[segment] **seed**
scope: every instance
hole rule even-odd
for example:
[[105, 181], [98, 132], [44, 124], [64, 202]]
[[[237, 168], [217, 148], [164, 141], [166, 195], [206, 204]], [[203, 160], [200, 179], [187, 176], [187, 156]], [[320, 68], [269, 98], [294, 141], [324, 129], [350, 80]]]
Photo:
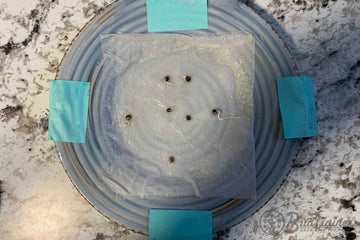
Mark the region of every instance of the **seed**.
[[191, 77], [187, 75], [184, 77], [184, 79], [186, 82], [190, 82], [191, 81]]
[[212, 111], [212, 115], [217, 115], [218, 114], [218, 110], [217, 109], [213, 109]]
[[175, 159], [173, 156], [170, 156], [168, 159], [169, 163], [173, 164], [173, 163]]
[[172, 108], [170, 107], [165, 110], [168, 112], [172, 112]]
[[191, 116], [187, 115], [186, 115], [185, 119], [188, 121], [192, 120], [191, 119]]
[[127, 116], [126, 114], [126, 118], [125, 116], [126, 121], [130, 121], [132, 119], [132, 115], [128, 114]]
[[164, 80], [164, 82], [168, 83], [170, 81], [170, 77], [169, 76], [165, 76], [163, 80]]

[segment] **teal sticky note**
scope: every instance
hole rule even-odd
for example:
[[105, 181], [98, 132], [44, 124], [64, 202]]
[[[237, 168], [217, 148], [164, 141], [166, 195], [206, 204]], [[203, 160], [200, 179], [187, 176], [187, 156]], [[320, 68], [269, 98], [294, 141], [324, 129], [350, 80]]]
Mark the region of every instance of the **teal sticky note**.
[[48, 134], [49, 140], [65, 142], [81, 143], [85, 143], [87, 122], [90, 85], [90, 82], [85, 82], [61, 80], [51, 80], [50, 89], [49, 125]]
[[286, 77], [277, 79], [278, 94], [279, 100], [280, 110], [282, 118], [285, 138], [296, 138], [316, 136], [317, 134], [317, 127], [316, 108], [314, 94], [313, 81], [311, 77], [305, 76], [296, 76], [294, 77]]
[[189, 30], [194, 29], [208, 29], [207, 4], [207, 0], [146, 0], [148, 32], [163, 31]]
[[149, 226], [149, 240], [176, 240], [212, 240], [212, 211], [203, 211], [181, 210], [170, 210], [150, 209]]

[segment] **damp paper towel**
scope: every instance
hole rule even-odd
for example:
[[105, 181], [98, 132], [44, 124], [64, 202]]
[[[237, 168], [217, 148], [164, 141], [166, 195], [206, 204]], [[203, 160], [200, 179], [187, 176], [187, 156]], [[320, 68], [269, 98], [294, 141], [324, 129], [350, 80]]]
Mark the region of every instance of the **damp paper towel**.
[[[244, 32], [222, 35], [190, 36], [178, 34], [119, 34], [101, 35], [101, 40], [103, 55], [103, 68], [100, 77], [112, 82], [112, 87], [106, 90], [107, 103], [102, 107], [105, 115], [110, 112], [110, 117], [104, 118], [106, 122], [102, 128], [105, 141], [102, 145], [111, 146], [111, 151], [102, 151], [103, 156], [102, 165], [104, 182], [116, 193], [123, 198], [167, 198], [190, 197], [245, 198], [256, 199], [256, 178], [254, 154], [253, 123], [253, 100], [255, 40], [252, 35]], [[220, 116], [211, 114], [213, 109], [220, 109]], [[130, 114], [132, 118], [128, 123], [125, 116]], [[185, 81], [183, 76], [189, 76], [192, 81]], [[169, 82], [164, 81], [165, 76], [169, 76]], [[192, 118], [187, 121], [186, 116]], [[171, 156], [173, 161], [168, 161]]]

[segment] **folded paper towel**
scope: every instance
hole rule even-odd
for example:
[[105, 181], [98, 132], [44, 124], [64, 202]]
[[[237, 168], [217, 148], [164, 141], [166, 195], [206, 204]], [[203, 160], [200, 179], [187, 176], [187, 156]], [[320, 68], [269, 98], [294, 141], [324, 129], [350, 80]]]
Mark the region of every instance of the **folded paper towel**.
[[112, 87], [105, 89], [107, 102], [103, 107], [103, 115], [109, 115], [103, 122], [102, 131], [105, 140], [104, 145], [111, 146], [112, 151], [103, 151], [102, 172], [103, 180], [120, 196], [127, 198], [135, 197], [150, 198], [171, 198], [195, 196], [202, 197], [241, 198], [256, 198], [256, 181], [253, 132], [253, 97], [255, 40], [250, 34], [242, 32], [223, 35], [199, 36], [193, 37], [177, 34], [114, 34], [101, 36], [103, 54], [101, 78], [112, 82]]

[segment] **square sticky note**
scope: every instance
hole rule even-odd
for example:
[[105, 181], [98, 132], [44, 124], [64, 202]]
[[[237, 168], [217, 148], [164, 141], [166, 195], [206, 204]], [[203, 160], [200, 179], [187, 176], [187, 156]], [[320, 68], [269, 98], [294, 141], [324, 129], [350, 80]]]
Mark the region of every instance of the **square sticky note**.
[[295, 77], [286, 77], [277, 79], [278, 95], [281, 114], [283, 122], [284, 134], [285, 138], [296, 138], [316, 136], [317, 134], [317, 127], [316, 110], [312, 77], [304, 76], [297, 76]]
[[61, 80], [51, 80], [50, 89], [49, 125], [48, 132], [49, 140], [65, 142], [84, 143], [86, 136], [87, 119], [88, 113], [88, 107], [90, 84], [89, 82], [85, 82]]
[[150, 209], [149, 232], [149, 240], [167, 240], [171, 239], [182, 240], [212, 240], [212, 211], [203, 211], [181, 210], [168, 210]]
[[148, 32], [163, 31], [187, 30], [196, 29], [208, 29], [207, 6], [207, 0], [146, 0]]

